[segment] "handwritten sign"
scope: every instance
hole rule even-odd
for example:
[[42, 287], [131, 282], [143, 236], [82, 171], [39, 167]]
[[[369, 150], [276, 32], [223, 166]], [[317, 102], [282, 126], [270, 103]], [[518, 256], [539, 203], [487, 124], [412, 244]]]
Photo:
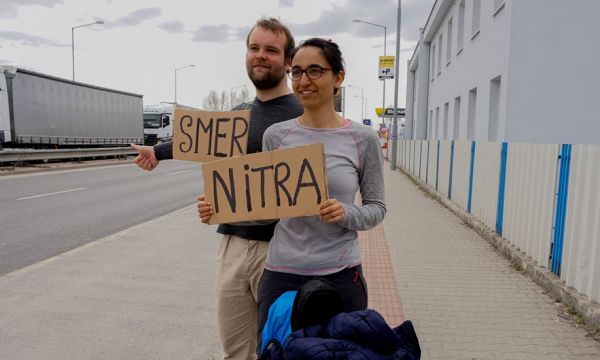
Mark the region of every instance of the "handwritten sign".
[[222, 112], [216, 112], [200, 111], [178, 108], [174, 112], [173, 135], [173, 158], [180, 160], [207, 162], [229, 157], [246, 154], [250, 114], [250, 110], [245, 110]]
[[202, 166], [206, 199], [213, 205], [214, 212], [208, 224], [212, 224], [315, 215], [318, 211], [318, 205], [328, 198], [328, 194], [323, 143], [240, 156], [207, 163]]

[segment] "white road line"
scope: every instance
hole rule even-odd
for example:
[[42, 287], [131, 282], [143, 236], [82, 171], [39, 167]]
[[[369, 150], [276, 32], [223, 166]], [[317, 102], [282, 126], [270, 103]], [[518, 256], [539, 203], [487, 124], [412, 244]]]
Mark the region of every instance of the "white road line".
[[182, 173], [190, 172], [192, 170], [188, 169], [186, 170], [185, 170], [169, 173], [165, 174], [168, 176]]
[[76, 191], [84, 190], [87, 188], [83, 187], [85, 188], [79, 188], [62, 191], [37, 195], [26, 197], [16, 199], [17, 201], [24, 200], [41, 197], [47, 196], [64, 193]]

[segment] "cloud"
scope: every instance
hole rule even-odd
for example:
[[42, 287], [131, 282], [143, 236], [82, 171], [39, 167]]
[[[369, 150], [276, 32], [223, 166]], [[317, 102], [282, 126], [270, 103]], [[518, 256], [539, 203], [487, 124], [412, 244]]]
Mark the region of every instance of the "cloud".
[[294, 0], [279, 0], [279, 7], [293, 7], [294, 5]]
[[199, 27], [194, 33], [192, 40], [195, 41], [199, 41], [221, 43], [236, 39], [237, 32], [235, 28], [225, 24], [219, 25], [204, 25]]
[[167, 21], [162, 23], [158, 25], [158, 27], [170, 33], [181, 33], [184, 31], [184, 27], [183, 23], [177, 20], [170, 20], [172, 21]]
[[[397, 0], [373, 0], [369, 1], [359, 0], [349, 0], [341, 6], [334, 5], [329, 9], [323, 11], [317, 19], [308, 23], [300, 24], [289, 24], [295, 37], [312, 36], [330, 37], [336, 35], [345, 33], [357, 37], [368, 38], [383, 37], [383, 28], [362, 23], [353, 23], [352, 19], [358, 19], [387, 27], [388, 41], [391, 35], [396, 33]], [[404, 0], [402, 4], [402, 24], [401, 35], [403, 40], [410, 41], [419, 41], [419, 27], [423, 27], [435, 0]]]
[[0, 38], [10, 41], [17, 42], [27, 46], [39, 47], [43, 46], [64, 47], [69, 47], [72, 45], [57, 42], [46, 38], [37, 36], [15, 31], [4, 31], [0, 30]]
[[23, 6], [33, 5], [37, 5], [49, 7], [53, 7], [55, 5], [63, 3], [63, 0], [2, 0], [2, 4], [0, 7], [0, 18], [16, 18], [18, 13], [18, 7]]
[[136, 10], [124, 16], [119, 18], [114, 21], [105, 21], [105, 26], [109, 28], [125, 27], [134, 26], [138, 25], [147, 20], [161, 16], [162, 11], [160, 8], [154, 7], [144, 8]]

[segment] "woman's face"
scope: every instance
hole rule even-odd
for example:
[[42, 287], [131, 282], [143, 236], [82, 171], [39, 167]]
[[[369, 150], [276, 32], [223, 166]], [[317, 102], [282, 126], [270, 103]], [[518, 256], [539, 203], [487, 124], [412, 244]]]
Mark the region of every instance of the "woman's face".
[[336, 75], [332, 72], [330, 64], [327, 61], [319, 48], [311, 46], [307, 46], [299, 49], [292, 60], [291, 69], [291, 75], [300, 73], [300, 78], [292, 81], [292, 87], [295, 93], [305, 108], [313, 109], [317, 109], [323, 106], [333, 106], [334, 89], [339, 88], [343, 81], [344, 76], [343, 71]]

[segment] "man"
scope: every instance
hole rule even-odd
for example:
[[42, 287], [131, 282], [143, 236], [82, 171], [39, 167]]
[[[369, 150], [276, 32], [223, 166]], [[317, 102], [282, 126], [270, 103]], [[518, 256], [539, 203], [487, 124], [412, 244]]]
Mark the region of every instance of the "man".
[[[263, 270], [268, 242], [272, 237], [275, 224], [263, 226], [241, 226], [221, 224], [217, 231], [223, 235], [218, 254], [217, 286], [218, 296], [218, 319], [219, 333], [225, 359], [256, 359], [257, 306], [256, 302], [259, 282]], [[235, 109], [251, 109], [251, 119], [248, 138], [247, 154], [262, 151], [262, 137], [265, 130], [272, 124], [300, 116], [303, 112], [302, 106], [288, 86], [286, 72], [289, 67], [289, 55], [294, 46], [294, 40], [289, 30], [275, 18], [264, 18], [257, 21], [247, 37], [246, 67], [248, 74], [256, 89], [256, 97], [252, 104], [243, 104]], [[161, 159], [172, 159], [172, 142], [152, 146], [131, 146], [140, 152], [135, 161], [138, 166], [146, 170], [153, 170]]]

